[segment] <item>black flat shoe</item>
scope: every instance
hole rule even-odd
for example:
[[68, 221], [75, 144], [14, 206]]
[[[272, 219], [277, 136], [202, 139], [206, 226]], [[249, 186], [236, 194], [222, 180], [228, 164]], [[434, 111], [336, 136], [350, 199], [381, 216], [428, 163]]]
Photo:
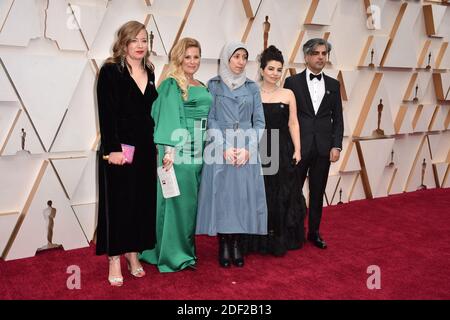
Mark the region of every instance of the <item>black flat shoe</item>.
[[309, 234], [308, 237], [308, 241], [309, 241], [315, 246], [318, 248], [322, 249], [326, 249], [327, 248], [327, 244], [326, 243], [321, 237], [318, 233], [314, 234]]
[[227, 268], [231, 266], [231, 261], [229, 259], [219, 258], [219, 265], [224, 268]]
[[242, 257], [238, 258], [233, 259], [233, 264], [237, 267], [243, 267], [244, 265], [244, 258]]
[[220, 235], [219, 238], [219, 256], [218, 261], [219, 259], [219, 265], [222, 267], [227, 268], [231, 266], [230, 255], [230, 251], [229, 236], [227, 235]]
[[239, 236], [237, 235], [233, 237], [231, 252], [232, 254], [232, 260], [234, 265], [238, 267], [243, 267], [244, 265], [244, 258], [240, 250], [239, 243]]

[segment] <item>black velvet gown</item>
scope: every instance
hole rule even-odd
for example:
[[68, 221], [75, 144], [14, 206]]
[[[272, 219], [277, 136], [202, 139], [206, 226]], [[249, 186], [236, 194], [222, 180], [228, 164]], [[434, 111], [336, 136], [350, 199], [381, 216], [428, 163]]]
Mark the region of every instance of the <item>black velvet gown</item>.
[[[97, 87], [98, 112], [101, 136], [101, 145], [98, 157], [98, 180], [99, 190], [97, 236], [96, 253], [112, 256], [130, 252], [141, 252], [145, 250], [154, 248], [155, 242], [156, 202], [156, 148], [153, 142], [153, 134], [154, 122], [150, 115], [152, 104], [158, 95], [154, 85], [155, 77], [153, 72], [147, 67], [148, 81], [144, 95], [141, 91], [126, 67], [122, 68], [117, 64], [105, 64], [100, 71]], [[110, 164], [102, 159], [102, 155], [107, 155], [111, 152], [121, 152], [121, 143], [135, 146], [133, 163], [121, 166]]]
[[264, 175], [264, 179], [268, 212], [268, 236], [245, 236], [242, 244], [244, 253], [256, 252], [278, 256], [282, 256], [289, 250], [301, 248], [305, 240], [304, 229], [304, 222], [306, 211], [306, 206], [304, 197], [301, 189], [298, 168], [292, 161], [292, 157], [294, 152], [294, 147], [291, 138], [288, 125], [289, 117], [289, 105], [282, 103], [263, 103], [266, 127], [267, 140], [271, 158], [276, 150], [270, 143], [273, 129], [279, 129], [279, 168], [277, 173], [273, 175]]

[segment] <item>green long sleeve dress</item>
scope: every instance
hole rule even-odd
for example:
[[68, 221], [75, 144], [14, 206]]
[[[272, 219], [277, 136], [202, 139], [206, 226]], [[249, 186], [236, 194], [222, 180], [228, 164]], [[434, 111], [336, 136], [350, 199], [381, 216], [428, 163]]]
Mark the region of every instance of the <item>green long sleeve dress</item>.
[[179, 271], [185, 268], [194, 266], [196, 262], [195, 243], [195, 236], [197, 205], [197, 198], [200, 182], [203, 159], [203, 153], [206, 130], [206, 122], [212, 101], [212, 97], [205, 86], [189, 86], [188, 91], [188, 98], [185, 102], [181, 96], [181, 92], [174, 78], [168, 78], [163, 81], [158, 89], [158, 99], [154, 102], [151, 115], [155, 122], [154, 141], [158, 149], [158, 166], [162, 166], [162, 157], [165, 145], [176, 147], [176, 152], [174, 168], [180, 191], [180, 196], [166, 199], [162, 196], [162, 190], [158, 179], [157, 184], [156, 245], [154, 249], [144, 251], [140, 256], [140, 260], [157, 265], [160, 272], [172, 272]]

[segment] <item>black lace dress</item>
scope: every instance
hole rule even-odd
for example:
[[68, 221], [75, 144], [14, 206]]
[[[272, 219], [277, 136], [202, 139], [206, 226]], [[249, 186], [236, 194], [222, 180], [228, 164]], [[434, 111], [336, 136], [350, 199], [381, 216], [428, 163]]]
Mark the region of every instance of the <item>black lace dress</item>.
[[[265, 173], [264, 178], [268, 211], [268, 236], [251, 235], [245, 236], [242, 242], [242, 248], [245, 253], [257, 252], [265, 254], [272, 254], [276, 256], [282, 256], [289, 250], [301, 248], [305, 239], [304, 230], [304, 220], [306, 212], [306, 206], [304, 197], [301, 189], [298, 168], [293, 162], [292, 157], [294, 152], [294, 148], [289, 131], [288, 125], [289, 117], [289, 105], [282, 103], [263, 103], [266, 124], [267, 144], [267, 148], [272, 159], [277, 155], [273, 154], [278, 151], [279, 155], [279, 167], [277, 173], [270, 175]], [[271, 144], [271, 138], [275, 133], [274, 128], [278, 130], [279, 137], [278, 146]], [[273, 160], [268, 164], [262, 166], [266, 168], [273, 164]]]

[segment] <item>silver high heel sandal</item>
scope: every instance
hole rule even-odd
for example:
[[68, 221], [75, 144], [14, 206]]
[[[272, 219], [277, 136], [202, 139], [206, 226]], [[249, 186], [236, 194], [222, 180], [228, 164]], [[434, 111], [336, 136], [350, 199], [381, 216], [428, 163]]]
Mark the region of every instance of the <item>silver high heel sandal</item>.
[[137, 268], [134, 270], [132, 270], [131, 265], [131, 264], [128, 257], [129, 257], [129, 253], [128, 252], [125, 256], [127, 263], [128, 269], [130, 272], [130, 274], [137, 278], [141, 278], [145, 276], [146, 274], [142, 266]]
[[[121, 276], [113, 276], [109, 275], [108, 278], [108, 280], [111, 286], [114, 286], [119, 287], [123, 285], [123, 277]], [[119, 260], [119, 264], [120, 262], [120, 256], [111, 256], [109, 257], [108, 258], [110, 265], [111, 263], [111, 262]]]

